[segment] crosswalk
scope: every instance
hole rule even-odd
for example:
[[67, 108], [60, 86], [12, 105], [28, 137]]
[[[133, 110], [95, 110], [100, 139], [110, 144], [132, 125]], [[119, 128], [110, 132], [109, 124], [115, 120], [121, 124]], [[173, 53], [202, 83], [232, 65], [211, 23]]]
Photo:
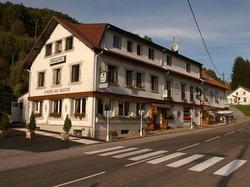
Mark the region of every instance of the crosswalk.
[[[106, 156], [111, 156], [118, 159], [126, 158], [130, 161], [135, 161], [132, 163], [125, 166], [130, 166], [139, 163], [145, 163], [153, 165], [159, 164], [163, 164], [168, 167], [174, 168], [178, 168], [186, 165], [194, 163], [196, 161], [198, 162], [190, 168], [188, 170], [195, 172], [201, 172], [216, 164], [225, 160], [225, 157], [211, 156], [207, 158], [209, 156], [202, 154], [198, 154], [188, 155], [187, 153], [181, 152], [168, 153], [168, 150], [159, 150], [145, 149], [147, 148], [142, 149], [134, 147], [115, 146], [113, 147], [86, 152], [84, 153], [88, 155], [92, 155], [96, 154], [103, 157]], [[236, 159], [227, 164], [219, 169], [212, 174], [222, 176], [228, 176], [230, 175], [242, 166], [248, 161]], [[171, 161], [173, 159], [180, 159], [171, 163], [167, 164], [163, 162]], [[202, 158], [205, 161], [201, 161]]]

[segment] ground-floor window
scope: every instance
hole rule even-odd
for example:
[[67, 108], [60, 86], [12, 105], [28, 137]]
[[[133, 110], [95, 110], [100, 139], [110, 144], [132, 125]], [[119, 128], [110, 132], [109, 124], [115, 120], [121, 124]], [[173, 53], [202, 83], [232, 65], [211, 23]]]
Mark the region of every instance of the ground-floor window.
[[75, 117], [79, 117], [81, 118], [85, 117], [86, 111], [86, 98], [77, 98], [73, 100], [74, 102], [73, 101], [74, 105], [74, 115]]
[[41, 101], [34, 101], [33, 104], [33, 113], [35, 114], [42, 115], [42, 110], [43, 102]]
[[183, 120], [191, 120], [191, 111], [190, 113], [191, 108], [189, 107], [184, 107], [183, 110]]
[[53, 117], [61, 117], [62, 109], [62, 100], [53, 100], [51, 103], [51, 111], [50, 116]]
[[128, 116], [129, 114], [129, 109], [130, 103], [127, 101], [119, 101], [119, 113], [118, 111], [119, 116]]
[[[142, 111], [146, 112], [145, 109], [145, 103], [136, 103], [136, 116], [139, 116], [139, 110], [144, 110]], [[145, 116], [145, 113], [144, 114]]]
[[100, 99], [100, 97], [97, 101], [97, 114], [103, 115], [103, 99]]

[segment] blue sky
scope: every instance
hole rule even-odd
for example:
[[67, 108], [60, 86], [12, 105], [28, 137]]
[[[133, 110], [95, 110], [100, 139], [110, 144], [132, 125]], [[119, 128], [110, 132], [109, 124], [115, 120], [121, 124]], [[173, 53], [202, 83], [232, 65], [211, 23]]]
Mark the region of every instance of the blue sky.
[[[180, 53], [204, 64], [204, 67], [213, 68], [203, 46], [191, 13], [186, 0], [94, 0], [10, 0], [10, 2], [17, 3], [22, 3], [26, 6], [41, 8], [48, 8], [63, 12], [68, 14], [81, 22], [108, 22], [128, 31], [138, 34], [142, 36], [147, 35], [151, 37], [153, 41], [166, 47], [170, 48], [172, 37], [175, 37], [180, 46]], [[211, 0], [207, 1], [201, 0], [190, 0], [209, 50], [219, 72], [224, 73], [227, 80], [229, 80], [234, 60], [237, 56], [242, 56], [243, 58], [250, 59], [250, 22], [249, 20], [250, 0]], [[0, 0], [0, 2], [7, 2], [3, 0]]]

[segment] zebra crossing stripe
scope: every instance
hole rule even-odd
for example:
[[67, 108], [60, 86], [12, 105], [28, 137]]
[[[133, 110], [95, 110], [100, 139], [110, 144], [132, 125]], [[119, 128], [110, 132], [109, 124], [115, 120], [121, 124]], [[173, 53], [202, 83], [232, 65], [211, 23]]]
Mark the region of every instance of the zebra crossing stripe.
[[142, 150], [132, 151], [134, 152], [125, 153], [113, 156], [115, 158], [122, 158], [135, 155], [142, 153], [144, 153], [152, 150], [150, 149], [140, 149]]
[[180, 160], [167, 165], [169, 167], [177, 168], [178, 167], [182, 166], [191, 162], [200, 158], [201, 158], [205, 156], [200, 154], [197, 154], [190, 156], [186, 158]]
[[117, 146], [115, 147], [114, 147], [103, 149], [92, 151], [84, 153], [86, 154], [96, 154], [109, 151], [120, 149], [125, 147], [123, 146]]
[[137, 148], [128, 148], [126, 149], [118, 150], [110, 152], [99, 154], [99, 156], [107, 156], [114, 155], [120, 153], [131, 151], [139, 149]]
[[171, 159], [181, 156], [186, 154], [187, 153], [175, 152], [177, 153], [170, 154], [156, 159], [148, 161], [147, 163], [153, 164], [157, 164]]
[[198, 172], [202, 171], [215, 164], [219, 162], [225, 158], [222, 157], [213, 157], [205, 161], [190, 168], [189, 169], [189, 170], [194, 171], [198, 171]]
[[223, 167], [215, 172], [213, 173], [216, 175], [227, 176], [234, 172], [236, 170], [248, 161], [244, 160], [239, 160], [237, 159], [233, 161]]
[[161, 150], [159, 151], [157, 151], [142, 155], [130, 158], [128, 159], [131, 160], [136, 161], [151, 157], [157, 155], [162, 154], [167, 152], [168, 151]]

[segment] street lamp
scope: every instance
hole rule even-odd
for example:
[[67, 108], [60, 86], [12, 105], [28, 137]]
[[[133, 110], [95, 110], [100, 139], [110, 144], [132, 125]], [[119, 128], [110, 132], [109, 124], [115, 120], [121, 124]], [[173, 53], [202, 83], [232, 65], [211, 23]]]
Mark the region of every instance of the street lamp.
[[106, 136], [106, 141], [110, 141], [109, 134], [109, 119], [112, 114], [112, 111], [108, 110], [105, 110], [104, 112], [104, 116], [105, 115], [107, 119], [107, 123]]
[[190, 129], [193, 129], [193, 109], [190, 109], [191, 119], [190, 125]]
[[140, 126], [140, 136], [143, 136], [142, 127], [143, 126], [142, 123], [142, 117], [145, 111], [143, 110], [139, 110], [139, 115], [141, 116], [141, 120], [140, 123], [141, 121]]

